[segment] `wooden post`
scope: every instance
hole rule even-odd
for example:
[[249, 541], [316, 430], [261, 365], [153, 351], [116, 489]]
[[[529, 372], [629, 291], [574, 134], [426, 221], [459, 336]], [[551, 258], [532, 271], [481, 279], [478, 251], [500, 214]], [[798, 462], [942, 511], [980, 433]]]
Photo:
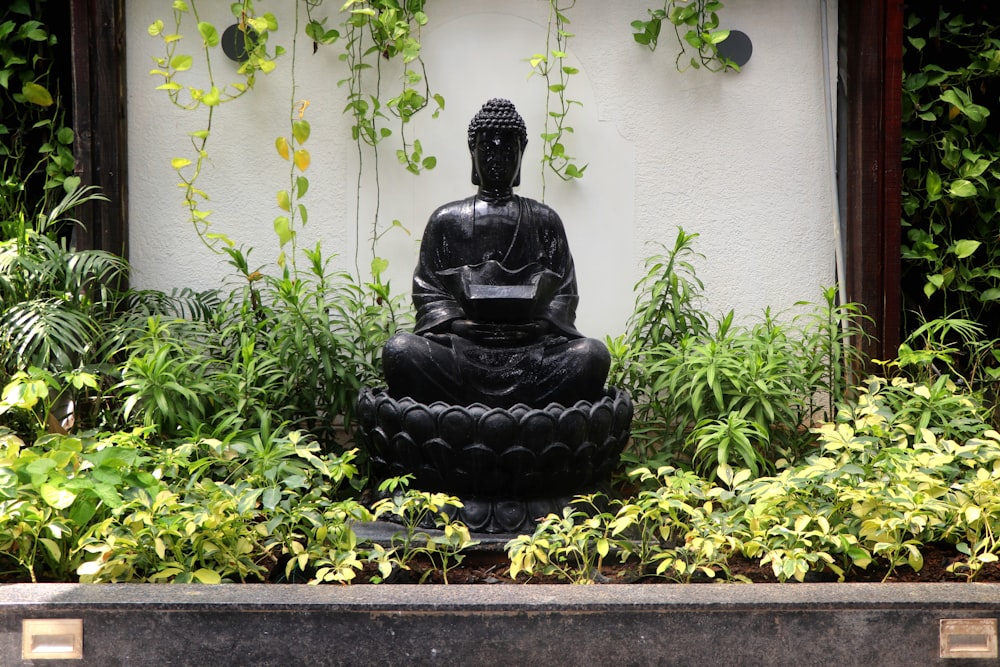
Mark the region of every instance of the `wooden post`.
[[80, 207], [75, 214], [82, 224], [73, 235], [77, 248], [102, 249], [126, 257], [128, 252], [125, 57], [124, 0], [70, 0], [73, 96], [72, 103], [72, 123], [75, 133], [74, 151], [77, 161], [75, 172], [81, 179], [83, 185], [96, 185], [110, 202], [90, 202]]
[[902, 68], [903, 0], [840, 0], [841, 82], [847, 107], [845, 124], [839, 129], [846, 134], [846, 168], [840, 176], [845, 191], [846, 283], [849, 300], [864, 304], [868, 314], [874, 321], [868, 331], [874, 338], [863, 346], [867, 354], [879, 359], [895, 358], [900, 336], [901, 96]]

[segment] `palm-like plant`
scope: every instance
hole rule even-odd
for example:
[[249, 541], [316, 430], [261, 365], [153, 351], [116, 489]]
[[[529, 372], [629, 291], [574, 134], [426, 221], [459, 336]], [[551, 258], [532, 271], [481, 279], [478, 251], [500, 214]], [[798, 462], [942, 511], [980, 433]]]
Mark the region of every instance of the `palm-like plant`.
[[68, 194], [61, 203], [39, 221], [38, 229], [24, 228], [13, 238], [0, 242], [0, 375], [9, 376], [17, 370], [31, 366], [57, 371], [102, 361], [99, 357], [104, 324], [114, 317], [123, 294], [121, 287], [127, 283], [128, 265], [124, 259], [102, 250], [69, 250], [64, 243], [49, 236], [44, 231], [54, 223], [64, 219], [73, 206], [91, 199], [103, 198], [87, 187]]

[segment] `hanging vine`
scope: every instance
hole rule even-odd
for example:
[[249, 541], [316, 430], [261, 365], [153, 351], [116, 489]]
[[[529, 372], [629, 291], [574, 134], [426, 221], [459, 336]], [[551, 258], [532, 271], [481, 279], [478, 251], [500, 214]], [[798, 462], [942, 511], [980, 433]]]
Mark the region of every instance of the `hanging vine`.
[[583, 106], [581, 102], [567, 97], [566, 90], [570, 78], [580, 71], [566, 63], [568, 52], [568, 42], [574, 35], [566, 29], [570, 22], [566, 12], [575, 6], [576, 0], [565, 2], [558, 0], [549, 0], [548, 27], [544, 52], [534, 54], [529, 60], [532, 70], [532, 75], [537, 74], [544, 78], [546, 86], [546, 114], [544, 130], [541, 136], [544, 143], [542, 162], [542, 192], [544, 198], [546, 166], [563, 180], [570, 180], [582, 177], [588, 165], [579, 166], [575, 158], [567, 154], [564, 142], [566, 134], [573, 133], [573, 128], [567, 124], [568, 115], [573, 105]]
[[[666, 21], [672, 25], [680, 49], [675, 60], [675, 66], [680, 72], [691, 67], [696, 69], [703, 67], [711, 71], [740, 70], [739, 65], [719, 52], [718, 45], [729, 37], [731, 31], [719, 29], [718, 11], [725, 7], [719, 0], [665, 0], [662, 9], [648, 9], [649, 20], [636, 20], [631, 23], [634, 40], [652, 50], [656, 50], [663, 22]], [[694, 50], [686, 65], [681, 63], [688, 52], [688, 47]]]
[[[410, 172], [417, 175], [436, 166], [436, 157], [426, 154], [420, 141], [408, 133], [409, 123], [417, 113], [433, 105], [432, 117], [437, 117], [446, 104], [443, 97], [430, 91], [425, 67], [420, 54], [420, 30], [429, 20], [424, 10], [425, 0], [348, 0], [340, 10], [347, 13], [343, 26], [343, 35], [326, 29], [324, 21], [311, 18], [307, 31], [317, 44], [327, 44], [343, 37], [345, 50], [339, 57], [347, 66], [348, 76], [337, 83], [347, 88], [347, 102], [345, 110], [353, 119], [351, 130], [359, 155], [356, 229], [360, 240], [361, 182], [364, 168], [365, 146], [371, 148], [375, 174], [375, 213], [369, 238], [371, 253], [375, 256], [377, 241], [390, 229], [404, 227], [395, 219], [387, 229], [381, 229], [379, 212], [380, 184], [377, 146], [397, 129], [401, 147], [396, 150], [398, 161]], [[382, 65], [398, 58], [402, 65], [400, 87], [395, 95], [387, 100], [382, 97]], [[355, 247], [355, 266], [357, 270], [359, 245]]]
[[[208, 154], [207, 150], [217, 107], [239, 98], [254, 87], [257, 72], [268, 73], [276, 68], [275, 58], [283, 54], [285, 49], [277, 45], [273, 57], [267, 50], [268, 33], [277, 29], [277, 21], [273, 14], [256, 15], [252, 0], [235, 3], [230, 7], [243, 34], [254, 33], [253, 38], [245, 40], [247, 57], [236, 72], [239, 80], [227, 83], [217, 80], [212, 67], [212, 55], [220, 44], [220, 34], [214, 25], [201, 19], [195, 0], [174, 0], [172, 31], [161, 19], [148, 26], [149, 35], [162, 38], [165, 55], [155, 58], [156, 66], [149, 73], [164, 80], [156, 89], [165, 91], [172, 104], [187, 110], [204, 112], [204, 120], [200, 129], [189, 133], [193, 152], [192, 157], [173, 157], [170, 164], [179, 177], [189, 218], [199, 237], [208, 248], [220, 254], [224, 250], [219, 244], [232, 247], [235, 243], [224, 234], [209, 231], [211, 211], [203, 207], [210, 197], [198, 184]], [[185, 22], [193, 18], [201, 41], [207, 85], [181, 84], [180, 80], [194, 65], [194, 55], [179, 51]]]
[[[298, 5], [296, 5], [295, 20], [291, 53], [290, 128], [290, 137], [280, 136], [276, 139], [275, 146], [280, 156], [289, 162], [289, 187], [277, 192], [277, 204], [281, 211], [273, 223], [275, 232], [278, 236], [280, 249], [277, 264], [284, 269], [287, 259], [291, 258], [292, 274], [296, 273], [297, 245], [296, 221], [304, 227], [308, 220], [308, 212], [301, 200], [308, 190], [309, 182], [304, 173], [311, 164], [311, 155], [304, 146], [311, 133], [310, 123], [303, 118], [310, 101], [296, 99], [296, 46], [300, 15]], [[291, 245], [291, 252], [286, 254], [285, 245]]]
[[[400, 147], [396, 152], [399, 162], [415, 175], [436, 165], [436, 157], [426, 154], [420, 141], [410, 135], [408, 124], [417, 113], [431, 105], [435, 118], [444, 106], [443, 96], [431, 93], [420, 51], [420, 29], [428, 20], [424, 10], [425, 0], [349, 0], [339, 8], [346, 15], [339, 29], [327, 27], [329, 17], [316, 16], [323, 0], [303, 0], [306, 13], [305, 35], [313, 41], [313, 51], [343, 39], [344, 51], [339, 56], [348, 68], [348, 76], [337, 83], [347, 88], [346, 112], [354, 119], [350, 130], [359, 150], [358, 191], [360, 197], [365, 147], [376, 148], [383, 140], [398, 133]], [[231, 8], [244, 39], [246, 53], [234, 82], [218, 82], [212, 66], [212, 57], [220, 43], [220, 33], [214, 25], [201, 19], [196, 0], [173, 0], [171, 29], [160, 19], [147, 28], [150, 35], [162, 38], [164, 50], [151, 73], [164, 79], [157, 88], [166, 92], [171, 102], [180, 108], [205, 113], [201, 128], [191, 133], [192, 153], [171, 159], [171, 165], [178, 175], [190, 221], [204, 244], [217, 253], [235, 245], [226, 235], [211, 231], [211, 210], [207, 209], [208, 194], [197, 185], [209, 154], [208, 148], [217, 107], [245, 95], [254, 85], [258, 72], [269, 73], [277, 66], [275, 59], [286, 51], [275, 45], [273, 56], [268, 50], [268, 35], [279, 27], [273, 13], [256, 14], [252, 0], [234, 3]], [[303, 173], [309, 164], [309, 153], [301, 145], [308, 136], [308, 124], [302, 116], [308, 101], [295, 101], [295, 62], [291, 66], [293, 109], [291, 136], [277, 139], [277, 151], [292, 163], [291, 187], [278, 193], [278, 205], [282, 212], [273, 223], [280, 243], [279, 265], [288, 257], [283, 248], [290, 243], [295, 254], [295, 223], [306, 224], [305, 210], [296, 201], [309, 186]], [[181, 51], [184, 23], [193, 19], [200, 37], [207, 81], [192, 85], [181, 81], [195, 65], [195, 56]], [[382, 65], [397, 58], [402, 63], [401, 86], [392, 98], [383, 99]], [[378, 211], [378, 151], [371, 151], [375, 164], [376, 211], [370, 238], [373, 256], [377, 241], [387, 230], [380, 229]], [[295, 36], [298, 32], [300, 5], [296, 3]], [[360, 240], [360, 198], [357, 203]], [[403, 226], [394, 220], [391, 227]]]

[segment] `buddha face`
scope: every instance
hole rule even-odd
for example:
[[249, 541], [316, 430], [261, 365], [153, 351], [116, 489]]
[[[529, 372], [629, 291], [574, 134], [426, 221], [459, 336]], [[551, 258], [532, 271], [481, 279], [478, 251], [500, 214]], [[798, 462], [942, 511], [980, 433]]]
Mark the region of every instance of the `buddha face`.
[[520, 167], [523, 151], [519, 135], [513, 130], [485, 128], [477, 132], [474, 145], [472, 147], [472, 156], [474, 172], [474, 183], [478, 174], [478, 185], [491, 189], [508, 189], [519, 184]]

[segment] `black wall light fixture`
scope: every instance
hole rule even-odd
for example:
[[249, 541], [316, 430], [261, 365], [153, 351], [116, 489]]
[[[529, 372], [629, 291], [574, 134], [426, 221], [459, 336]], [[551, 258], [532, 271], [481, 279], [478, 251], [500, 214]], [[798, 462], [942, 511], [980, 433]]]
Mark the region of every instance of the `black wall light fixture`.
[[751, 39], [746, 33], [738, 30], [730, 30], [729, 36], [724, 40], [717, 44], [717, 48], [720, 55], [732, 61], [738, 66], [742, 68], [750, 59], [753, 51]]
[[221, 45], [226, 56], [232, 60], [241, 63], [246, 62], [249, 58], [248, 47], [248, 42], [251, 48], [256, 45], [256, 32], [248, 25], [242, 28], [237, 24], [233, 24], [224, 31], [221, 38]]

